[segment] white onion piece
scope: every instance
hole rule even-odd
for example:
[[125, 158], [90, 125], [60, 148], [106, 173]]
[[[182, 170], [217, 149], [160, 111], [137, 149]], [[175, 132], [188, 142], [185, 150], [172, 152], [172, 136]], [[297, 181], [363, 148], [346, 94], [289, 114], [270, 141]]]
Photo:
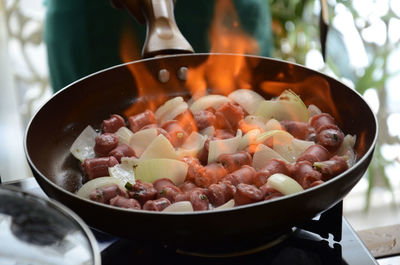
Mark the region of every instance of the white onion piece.
[[113, 185], [115, 184], [119, 186], [122, 190], [126, 190], [124, 186], [125, 184], [120, 179], [112, 177], [106, 176], [108, 177], [101, 177], [93, 179], [87, 182], [78, 190], [77, 195], [84, 198], [89, 198], [90, 193], [94, 190], [100, 188]]
[[336, 154], [339, 156], [343, 156], [345, 158], [349, 168], [355, 164], [357, 158], [355, 153], [354, 151], [354, 147], [356, 142], [356, 138], [355, 134], [354, 136], [348, 134], [344, 137], [343, 141]]
[[316, 115], [321, 114], [322, 112], [316, 105], [312, 104], [310, 104], [307, 109], [308, 109], [309, 115], [311, 117], [312, 117]]
[[95, 147], [95, 138], [97, 135], [96, 131], [95, 131], [90, 125], [85, 128], [75, 140], [71, 146], [70, 151], [74, 157], [78, 159], [82, 162], [86, 159], [89, 158], [94, 158], [95, 156], [94, 145]]
[[273, 118], [279, 120], [291, 120], [298, 121], [307, 122], [309, 118], [309, 113], [307, 108], [303, 101], [295, 93], [290, 90], [285, 90], [278, 98], [277, 100], [265, 100], [260, 102], [257, 110], [254, 114], [262, 116], [268, 119]]
[[237, 103], [248, 113], [253, 115], [256, 111], [260, 102], [264, 100], [264, 98], [260, 95], [254, 91], [249, 89], [237, 89], [239, 90], [234, 91], [228, 95], [228, 98]]
[[158, 131], [154, 128], [151, 128], [147, 129], [141, 130], [133, 134], [130, 139], [129, 145], [135, 152], [135, 156], [140, 157], [154, 139], [158, 136]]
[[278, 121], [275, 119], [270, 119], [269, 121], [268, 119], [268, 123], [267, 121], [264, 128], [265, 131], [276, 130], [283, 130], [283, 128], [279, 121]]
[[236, 136], [231, 138], [220, 140], [213, 140], [209, 142], [209, 146], [208, 163], [209, 164], [216, 161], [218, 157], [222, 154], [232, 154], [236, 152], [240, 143], [241, 138], [242, 134], [241, 130], [238, 130]]
[[110, 176], [121, 180], [124, 184], [124, 185], [128, 182], [129, 182], [134, 185], [135, 181], [133, 166], [128, 160], [122, 160], [121, 158], [121, 164], [118, 164], [112, 167], [109, 167], [108, 170]]
[[197, 111], [204, 110], [211, 107], [215, 109], [219, 107], [221, 105], [227, 102], [231, 101], [228, 97], [220, 95], [208, 95], [201, 97], [194, 101], [189, 108], [192, 113], [196, 112]]
[[130, 140], [131, 138], [134, 134], [131, 130], [126, 127], [122, 127], [118, 129], [116, 133], [115, 133], [118, 138], [118, 143], [121, 144], [125, 144], [129, 145], [130, 144]]
[[141, 161], [149, 159], [162, 158], [173, 159], [177, 159], [179, 158], [174, 148], [170, 142], [164, 135], [160, 134], [150, 143], [146, 149], [142, 154], [140, 158]]
[[299, 183], [290, 177], [280, 173], [277, 173], [270, 176], [267, 181], [267, 185], [268, 185], [278, 191], [284, 195], [287, 195], [297, 193], [303, 191], [303, 189]]
[[196, 156], [199, 151], [204, 147], [205, 142], [208, 137], [196, 132], [192, 132], [182, 145], [176, 151], [179, 157], [188, 156]]
[[264, 131], [265, 131], [265, 126], [268, 120], [265, 117], [253, 115], [249, 115], [244, 118], [244, 120], [245, 122], [251, 125], [254, 125], [258, 127]]
[[183, 183], [187, 175], [188, 165], [184, 162], [178, 160], [161, 158], [159, 159], [149, 159], [144, 161], [140, 161], [134, 168], [135, 176], [136, 180], [141, 180], [144, 182], [151, 182], [151, 183], [160, 178], [169, 178], [177, 186]]
[[215, 130], [214, 126], [211, 126], [207, 127], [200, 131], [200, 134], [205, 135], [203, 136], [213, 137], [215, 132]]
[[234, 199], [232, 199], [227, 202], [219, 206], [214, 208], [213, 210], [218, 210], [229, 209], [234, 207], [235, 203]]
[[183, 98], [179, 96], [177, 97], [175, 97], [167, 101], [156, 110], [154, 114], [155, 114], [156, 120], [160, 120], [163, 117], [169, 113], [180, 104], [184, 102]]
[[176, 202], [170, 205], [163, 210], [163, 212], [193, 212], [194, 210], [191, 202], [189, 201], [178, 201], [180, 202]]
[[[171, 105], [167, 105], [167, 111], [164, 112], [162, 116], [158, 117], [156, 116], [157, 121], [160, 125], [168, 121], [172, 120], [177, 116], [185, 112], [188, 108], [188, 104], [185, 102], [180, 102], [175, 105], [169, 104]], [[183, 100], [181, 97], [177, 97], [173, 99], [180, 98]], [[161, 106], [162, 107], [165, 105]]]
[[249, 131], [245, 134], [244, 134], [240, 140], [240, 142], [237, 150], [240, 151], [244, 149], [250, 145], [255, 143], [256, 140], [258, 135], [262, 132], [261, 131], [260, 129], [254, 129]]
[[283, 161], [288, 162], [285, 158], [282, 157], [279, 153], [267, 146], [263, 144], [259, 144], [253, 156], [252, 165], [252, 167], [257, 170], [256, 171], [260, 170], [265, 167], [266, 164], [272, 159], [278, 159]]

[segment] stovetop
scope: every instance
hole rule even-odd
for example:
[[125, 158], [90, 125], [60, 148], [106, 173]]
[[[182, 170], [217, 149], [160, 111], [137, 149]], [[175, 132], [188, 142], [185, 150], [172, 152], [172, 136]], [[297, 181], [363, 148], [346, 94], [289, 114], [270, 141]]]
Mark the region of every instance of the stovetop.
[[[254, 250], [251, 254], [243, 255], [243, 253], [224, 253], [225, 257], [213, 257], [201, 252], [192, 253], [180, 248], [176, 248], [164, 245], [158, 242], [138, 242], [134, 240], [115, 237], [93, 230], [100, 248], [103, 265], [122, 265], [133, 264], [137, 265], [168, 264], [244, 264], [287, 265], [312, 265], [316, 264], [331, 265], [343, 264], [356, 265], [367, 265], [378, 264], [342, 214], [342, 201], [316, 218], [293, 229], [292, 233], [285, 235], [275, 242]], [[13, 183], [26, 191], [45, 195], [32, 177], [29, 181]]]

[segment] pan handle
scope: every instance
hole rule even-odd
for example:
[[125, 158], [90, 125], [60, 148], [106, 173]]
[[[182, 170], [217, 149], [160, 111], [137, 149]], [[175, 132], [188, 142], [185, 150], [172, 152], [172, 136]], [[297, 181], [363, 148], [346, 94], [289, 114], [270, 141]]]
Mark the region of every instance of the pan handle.
[[124, 8], [141, 23], [146, 22], [147, 30], [146, 40], [142, 52], [142, 57], [145, 58], [168, 54], [194, 53], [194, 50], [181, 33], [176, 23], [173, 11], [174, 7], [174, 0], [112, 0], [113, 5], [118, 8]]

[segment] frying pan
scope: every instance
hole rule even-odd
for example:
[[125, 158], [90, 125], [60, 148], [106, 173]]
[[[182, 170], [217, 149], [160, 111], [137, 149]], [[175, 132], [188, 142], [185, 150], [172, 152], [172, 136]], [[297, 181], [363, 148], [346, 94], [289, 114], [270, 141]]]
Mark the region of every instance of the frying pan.
[[[207, 248], [212, 249], [221, 246], [232, 246], [246, 242], [257, 244], [285, 233], [292, 228], [309, 220], [338, 203], [354, 186], [364, 174], [371, 160], [377, 139], [377, 120], [369, 106], [359, 94], [342, 83], [324, 74], [293, 63], [257, 56], [234, 54], [182, 54], [145, 59], [116, 66], [96, 73], [79, 80], [62, 89], [46, 102], [34, 116], [28, 126], [25, 137], [25, 153], [34, 175], [40, 186], [48, 196], [57, 200], [73, 210], [91, 227], [114, 235], [146, 241], [151, 240], [171, 245], [190, 247], [202, 249]], [[125, 114], [133, 104], [145, 102], [162, 92], [171, 97], [181, 95], [186, 98], [190, 97], [189, 84], [195, 77], [192, 73], [205, 65], [204, 79], [210, 92], [221, 93], [220, 89], [211, 76], [213, 69], [220, 68], [219, 62], [243, 61], [244, 67], [235, 68], [235, 72], [223, 70], [218, 78], [235, 79], [239, 85], [244, 82], [267, 99], [280, 94], [285, 89], [290, 88], [299, 95], [308, 105], [312, 103], [334, 116], [344, 133], [358, 136], [355, 146], [357, 157], [357, 163], [345, 172], [320, 185], [293, 195], [219, 211], [203, 211], [188, 213], [165, 213], [124, 209], [102, 204], [78, 197], [75, 193], [83, 183], [79, 162], [70, 154], [69, 149], [74, 140], [87, 125], [99, 128], [102, 121], [114, 113]], [[159, 82], [157, 78], [161, 69], [170, 73], [169, 78], [166, 82]], [[186, 66], [188, 74], [183, 78], [177, 73]], [[149, 91], [145, 96], [137, 92], [142, 90]], [[233, 89], [240, 88], [237, 84]]]

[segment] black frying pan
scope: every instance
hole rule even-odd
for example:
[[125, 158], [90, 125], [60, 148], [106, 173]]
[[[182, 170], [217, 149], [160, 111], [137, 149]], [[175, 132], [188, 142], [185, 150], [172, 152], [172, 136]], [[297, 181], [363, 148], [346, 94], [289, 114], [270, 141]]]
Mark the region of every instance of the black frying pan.
[[[146, 59], [113, 67], [86, 77], [66, 87], [53, 96], [34, 116], [27, 129], [25, 139], [25, 151], [30, 166], [38, 183], [47, 195], [66, 205], [78, 214], [89, 226], [115, 235], [143, 240], [155, 240], [174, 245], [205, 248], [244, 242], [258, 243], [286, 232], [291, 228], [311, 219], [340, 201], [350, 191], [363, 175], [371, 160], [377, 137], [377, 121], [369, 106], [358, 93], [334, 79], [305, 67], [283, 61], [254, 56], [231, 54], [185, 54]], [[236, 79], [238, 84], [247, 83], [256, 91], [267, 98], [278, 95], [286, 88], [290, 88], [304, 99], [307, 105], [312, 103], [334, 116], [344, 133], [357, 135], [356, 150], [359, 159], [352, 168], [323, 184], [300, 193], [272, 200], [237, 207], [228, 210], [185, 213], [164, 213], [122, 209], [98, 203], [78, 197], [75, 193], [82, 184], [82, 176], [78, 161], [68, 152], [73, 141], [88, 124], [98, 129], [102, 121], [114, 113], [124, 114], [134, 102], [145, 102], [147, 98], [155, 97], [162, 91], [171, 96], [180, 95], [190, 97], [188, 86], [193, 77], [192, 73], [206, 62], [205, 80], [210, 91], [221, 93], [219, 88], [209, 76], [215, 68], [221, 66], [215, 62], [221, 60], [228, 63], [231, 59], [244, 61], [245, 66], [236, 72], [224, 71], [219, 78]], [[170, 72], [170, 81], [162, 83], [156, 79], [161, 68]], [[176, 73], [183, 66], [188, 68], [187, 80], [181, 80]], [[154, 92], [149, 92], [145, 97], [138, 97], [138, 90], [154, 91], [155, 83], [158, 89]], [[250, 71], [251, 77], [243, 71]]]

